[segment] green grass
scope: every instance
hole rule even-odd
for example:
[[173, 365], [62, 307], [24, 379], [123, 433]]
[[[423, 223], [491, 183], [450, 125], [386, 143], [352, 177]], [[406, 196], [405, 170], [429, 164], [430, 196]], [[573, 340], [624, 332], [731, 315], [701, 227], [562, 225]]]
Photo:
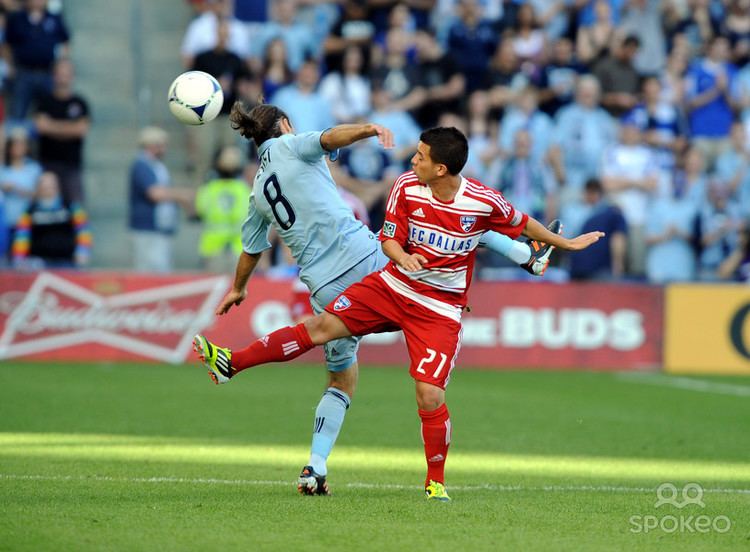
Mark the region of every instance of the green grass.
[[[4, 363], [0, 368], [0, 550], [356, 550], [737, 550], [750, 548], [750, 378], [700, 379], [725, 385], [705, 392], [671, 387], [669, 377], [655, 374], [653, 383], [606, 373], [457, 371], [447, 394], [455, 432], [446, 470], [452, 504], [427, 503], [421, 495], [424, 465], [412, 384], [405, 370], [363, 368], [359, 389], [329, 464], [332, 498], [297, 496], [292, 482], [307, 459], [313, 413], [325, 379], [322, 367], [265, 367], [243, 374], [230, 384], [216, 388], [198, 368], [143, 365], [56, 365]], [[726, 516], [733, 524], [727, 533], [652, 530], [635, 534], [633, 516], [693, 518]], [[657, 485], [699, 482], [705, 489], [704, 506], [655, 506]]]

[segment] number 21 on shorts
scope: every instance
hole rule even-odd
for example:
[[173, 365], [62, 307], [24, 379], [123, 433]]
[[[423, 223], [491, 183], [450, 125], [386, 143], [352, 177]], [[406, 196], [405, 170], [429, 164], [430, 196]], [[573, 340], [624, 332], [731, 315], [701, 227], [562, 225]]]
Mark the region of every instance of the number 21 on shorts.
[[440, 353], [430, 348], [426, 348], [427, 356], [422, 359], [416, 369], [417, 372], [426, 375], [428, 375], [424, 367], [426, 365], [430, 365], [436, 358], [439, 353], [440, 356], [440, 360], [434, 372], [430, 377], [438, 379], [447, 361], [447, 357], [444, 353]]

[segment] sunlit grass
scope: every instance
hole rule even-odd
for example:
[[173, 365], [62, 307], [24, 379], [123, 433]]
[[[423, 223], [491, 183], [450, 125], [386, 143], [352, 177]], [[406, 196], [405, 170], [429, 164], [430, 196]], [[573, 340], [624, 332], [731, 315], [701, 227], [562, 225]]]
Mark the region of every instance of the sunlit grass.
[[[309, 448], [301, 446], [263, 445], [231, 445], [215, 442], [156, 437], [109, 435], [42, 433], [1, 433], [0, 438], [0, 458], [9, 457], [73, 459], [79, 462], [94, 461], [148, 462], [206, 464], [240, 464], [250, 466], [272, 465], [298, 469], [301, 459], [306, 458]], [[498, 475], [560, 476], [633, 480], [648, 479], [655, 480], [750, 481], [750, 463], [663, 459], [649, 459], [579, 456], [506, 454], [457, 451], [450, 456], [450, 472], [455, 473], [474, 473], [489, 476]], [[424, 465], [424, 458], [417, 446], [413, 449], [352, 447], [339, 446], [331, 462], [335, 467], [362, 470], [421, 470]]]

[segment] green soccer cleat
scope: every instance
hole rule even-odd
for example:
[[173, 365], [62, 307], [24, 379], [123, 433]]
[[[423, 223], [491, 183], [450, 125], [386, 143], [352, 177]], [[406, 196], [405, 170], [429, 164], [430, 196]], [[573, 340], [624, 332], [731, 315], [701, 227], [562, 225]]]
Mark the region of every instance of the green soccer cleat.
[[205, 336], [199, 334], [194, 336], [193, 341], [193, 348], [203, 363], [208, 369], [208, 374], [216, 385], [229, 382], [235, 372], [232, 368], [231, 361], [232, 354], [230, 349], [221, 347], [211, 343]]
[[427, 500], [436, 500], [444, 502], [449, 502], [451, 499], [447, 493], [445, 487], [442, 483], [430, 480], [428, 485], [425, 488], [425, 492]]
[[[536, 240], [531, 240], [527, 243], [530, 249], [531, 255], [530, 261], [520, 266], [532, 275], [542, 276], [549, 265], [551, 253], [556, 248], [549, 244], [543, 243]], [[560, 220], [554, 219], [547, 227], [550, 232], [557, 234], [561, 234], [563, 225]]]

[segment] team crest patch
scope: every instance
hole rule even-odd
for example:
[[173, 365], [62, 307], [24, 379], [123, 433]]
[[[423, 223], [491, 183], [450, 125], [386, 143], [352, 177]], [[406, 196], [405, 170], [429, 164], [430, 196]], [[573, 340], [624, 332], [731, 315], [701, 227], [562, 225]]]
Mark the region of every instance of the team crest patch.
[[383, 226], [382, 233], [387, 237], [394, 238], [396, 233], [397, 226], [395, 223], [386, 221]]
[[476, 216], [470, 216], [466, 215], [460, 217], [460, 222], [462, 229], [466, 232], [470, 231], [476, 222], [477, 218]]
[[342, 295], [335, 300], [334, 306], [334, 311], [341, 311], [345, 310], [351, 306], [351, 302], [346, 296]]

